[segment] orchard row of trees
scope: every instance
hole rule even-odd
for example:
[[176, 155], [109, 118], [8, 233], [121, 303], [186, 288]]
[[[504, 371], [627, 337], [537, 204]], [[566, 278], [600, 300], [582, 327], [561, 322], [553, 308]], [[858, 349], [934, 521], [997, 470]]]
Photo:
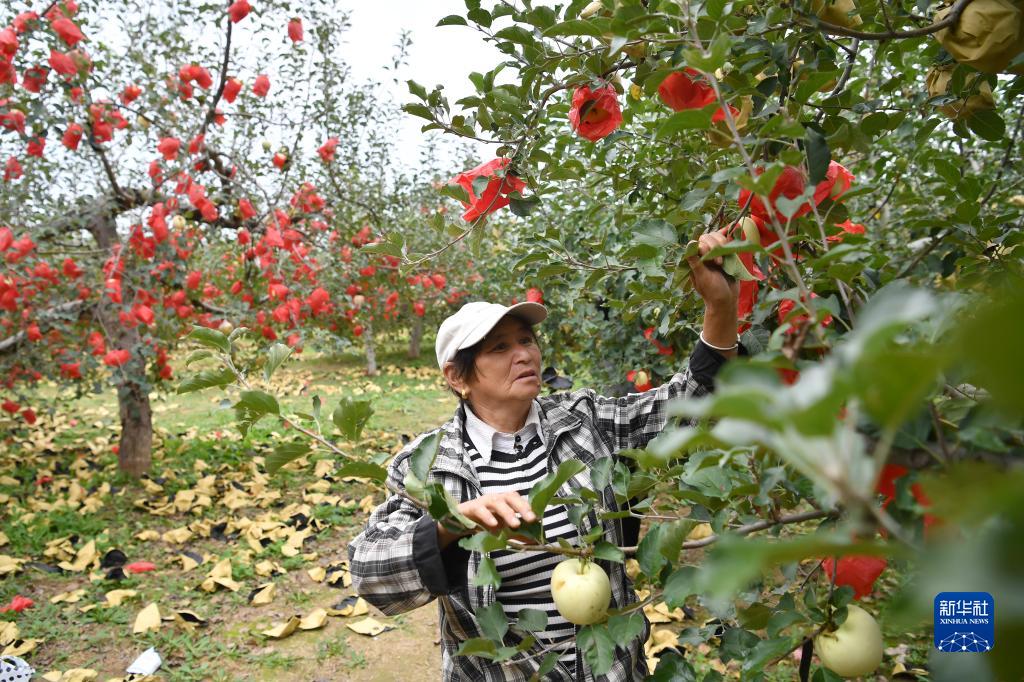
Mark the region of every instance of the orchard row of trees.
[[418, 354], [425, 320], [434, 323], [481, 283], [483, 269], [463, 247], [400, 269], [403, 253], [388, 246], [388, 236], [400, 232], [409, 248], [430, 251], [449, 207], [433, 191], [450, 173], [429, 156], [419, 169], [405, 170], [393, 144], [399, 113], [373, 83], [355, 83], [335, 49], [348, 23], [329, 3], [233, 2], [218, 8], [187, 3], [173, 11], [132, 2], [79, 4], [70, 0], [56, 3], [18, 3], [0, 15], [0, 156], [5, 164], [0, 205], [0, 369], [4, 410], [10, 422], [32, 425], [41, 406], [32, 399], [34, 385], [48, 378], [75, 392], [117, 390], [122, 428], [118, 451], [122, 469], [135, 476], [149, 469], [152, 438], [150, 393], [182, 375], [173, 351], [193, 325], [225, 330], [242, 325], [266, 341], [278, 341], [298, 351], [316, 328], [365, 350], [368, 373], [376, 373], [375, 338], [399, 332], [410, 336], [410, 353]]

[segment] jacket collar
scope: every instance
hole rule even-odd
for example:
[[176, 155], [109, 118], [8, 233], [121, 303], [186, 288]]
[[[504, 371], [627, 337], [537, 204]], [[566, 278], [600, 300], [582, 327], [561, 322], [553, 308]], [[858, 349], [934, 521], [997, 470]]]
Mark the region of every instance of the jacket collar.
[[[516, 434], [504, 434], [482, 420], [474, 413], [472, 409], [463, 405], [467, 434], [485, 463], [489, 463], [496, 443], [500, 446], [504, 443], [507, 447], [511, 448], [511, 435], [519, 435], [524, 443], [529, 442], [535, 433], [539, 433], [543, 445], [545, 435], [541, 429], [540, 414], [537, 400], [533, 400], [524, 427]], [[511, 452], [511, 449], [503, 450], [501, 452]]]
[[[465, 407], [460, 404], [452, 418], [441, 427], [442, 437], [432, 470], [456, 475], [470, 482], [479, 490], [479, 479], [464, 448], [463, 437], [466, 421]], [[562, 401], [547, 397], [541, 397], [536, 402], [539, 408], [541, 427], [545, 444], [549, 449], [554, 446], [555, 439], [564, 432], [577, 428], [582, 424], [582, 420], [562, 405]]]

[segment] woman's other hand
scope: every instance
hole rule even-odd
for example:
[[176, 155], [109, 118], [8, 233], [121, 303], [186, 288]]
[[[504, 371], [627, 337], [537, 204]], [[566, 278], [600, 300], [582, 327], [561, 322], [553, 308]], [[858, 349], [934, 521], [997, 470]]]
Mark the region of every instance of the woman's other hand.
[[[537, 519], [526, 498], [515, 492], [505, 492], [503, 493], [490, 493], [459, 504], [458, 511], [481, 527], [491, 532], [497, 532], [506, 527], [512, 529], [518, 528], [523, 522], [530, 523]], [[439, 541], [442, 549], [460, 536], [451, 533], [438, 524]]]

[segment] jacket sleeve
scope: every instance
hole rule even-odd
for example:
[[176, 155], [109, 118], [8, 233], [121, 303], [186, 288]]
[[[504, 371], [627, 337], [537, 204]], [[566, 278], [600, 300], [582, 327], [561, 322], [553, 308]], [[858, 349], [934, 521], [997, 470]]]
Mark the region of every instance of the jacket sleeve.
[[[428, 603], [437, 596], [450, 593], [466, 583], [469, 552], [453, 543], [443, 550], [439, 549], [435, 519], [401, 496], [393, 494], [373, 511], [363, 531], [349, 543], [348, 550], [353, 587], [355, 592], [389, 616], [408, 611]], [[388, 481], [394, 487], [404, 491], [403, 481], [409, 466], [409, 455], [421, 439], [417, 439], [396, 456], [388, 468]]]
[[[625, 449], [642, 449], [667, 426], [668, 420], [667, 407], [673, 400], [702, 397], [714, 391], [714, 378], [727, 359], [698, 340], [690, 358], [687, 368], [659, 387], [617, 398], [599, 395], [587, 389], [583, 391], [591, 393], [595, 424], [612, 446], [615, 452]], [[741, 346], [739, 350], [741, 355], [746, 355], [746, 350]]]

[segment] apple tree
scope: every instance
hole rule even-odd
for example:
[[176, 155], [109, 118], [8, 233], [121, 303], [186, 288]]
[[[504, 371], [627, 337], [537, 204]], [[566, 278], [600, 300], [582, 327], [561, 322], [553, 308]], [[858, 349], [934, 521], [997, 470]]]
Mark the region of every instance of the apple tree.
[[[470, 75], [475, 94], [450, 103], [441, 89], [410, 83], [409, 113], [425, 120], [424, 129], [499, 144], [495, 160], [485, 160], [444, 191], [467, 205], [459, 238], [489, 242], [485, 221], [496, 210], [516, 213], [520, 269], [556, 303], [565, 301], [565, 339], [580, 331], [608, 346], [608, 352], [567, 354], [580, 373], [611, 382], [632, 370], [654, 367], [661, 380], [679, 368], [698, 331], [702, 308], [687, 286], [686, 256], [701, 232], [722, 229], [733, 241], [721, 251], [728, 274], [741, 280], [738, 333], [753, 357], [729, 364], [713, 396], [675, 408], [694, 425], [668, 430], [649, 447], [594, 475], [594, 490], [610, 482], [620, 509], [607, 509], [593, 491], [564, 488], [561, 493], [609, 521], [623, 514], [642, 519], [644, 531], [636, 547], [583, 546], [578, 553], [601, 562], [632, 559], [642, 602], [701, 609], [716, 625], [685, 630], [678, 645], [714, 644], [720, 661], [754, 680], [799, 649], [801, 677], [809, 677], [815, 640], [841, 632], [851, 599], [868, 595], [886, 566], [909, 578], [871, 610], [886, 623], [924, 624], [938, 591], [985, 590], [1008, 605], [996, 632], [1008, 639], [1024, 619], [1013, 603], [1011, 547], [1024, 533], [1011, 489], [1021, 484], [1022, 423], [1021, 360], [1008, 341], [1022, 332], [1021, 177], [1022, 6], [1008, 0], [959, 0], [946, 7], [932, 3], [585, 0], [544, 5], [466, 0], [466, 13], [441, 18], [439, 26], [473, 28], [507, 57]], [[1019, 677], [1021, 668], [1010, 647], [994, 651], [968, 660], [933, 651], [929, 662], [934, 679]], [[578, 641], [596, 674], [610, 666], [614, 641], [629, 629], [636, 604], [580, 630]], [[515, 661], [535, 656], [528, 639], [519, 652], [496, 641], [467, 643], [467, 652]], [[656, 679], [693, 679], [692, 664], [670, 652], [657, 661]], [[636, 354], [631, 363], [609, 368], [596, 359]], [[776, 539], [747, 537], [770, 529]], [[442, 500], [422, 502], [443, 513]], [[496, 546], [478, 538], [466, 546]]]
[[[333, 54], [348, 21], [328, 3], [234, 2], [178, 5], [156, 11], [138, 2], [81, 3], [65, 0], [51, 3], [14, 2], [0, 12], [0, 155], [4, 164], [0, 202], [0, 327], [0, 369], [4, 382], [5, 418], [24, 425], [37, 419], [30, 388], [44, 377], [77, 391], [116, 389], [121, 421], [119, 456], [122, 470], [136, 476], [149, 469], [152, 444], [150, 392], [175, 375], [168, 358], [180, 336], [194, 325], [248, 324], [269, 338], [318, 318], [341, 293], [324, 289], [319, 274], [334, 263], [316, 251], [319, 239], [366, 219], [368, 198], [380, 205], [381, 172], [390, 167], [390, 131], [396, 113], [377, 99], [373, 84], [353, 85], [347, 66]], [[206, 377], [213, 385], [229, 380], [222, 375]]]

